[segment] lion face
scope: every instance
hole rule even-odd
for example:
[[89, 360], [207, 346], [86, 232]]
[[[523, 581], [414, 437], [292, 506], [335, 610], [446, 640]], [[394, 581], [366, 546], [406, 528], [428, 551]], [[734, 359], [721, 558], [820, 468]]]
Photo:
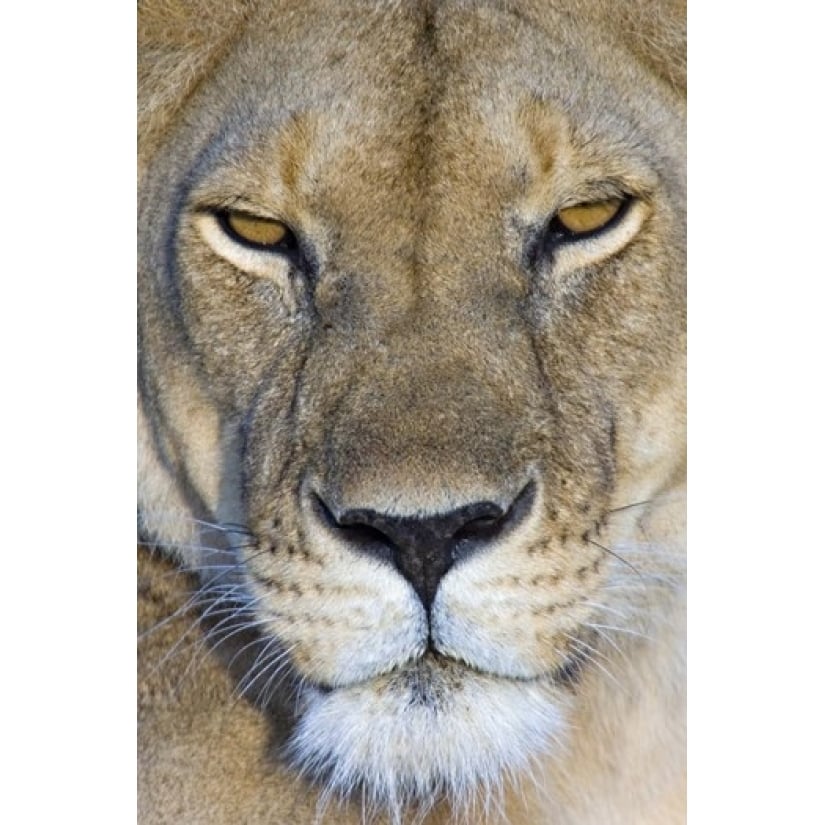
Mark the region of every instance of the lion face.
[[141, 382], [156, 447], [193, 515], [243, 526], [225, 551], [239, 562], [231, 574], [268, 646], [256, 665], [269, 685], [286, 665], [302, 687], [289, 752], [299, 766], [344, 792], [361, 784], [387, 803], [494, 783], [561, 738], [581, 670], [598, 664], [599, 626], [643, 623], [651, 591], [622, 585], [660, 573], [658, 559], [615, 551], [631, 538], [644, 506], [677, 479], [683, 466], [684, 238], [683, 110], [674, 92], [616, 41], [594, 50], [583, 34], [547, 10], [536, 21], [466, 4], [431, 14], [387, 7], [315, 9], [301, 3], [293, 10], [271, 9], [242, 30], [174, 121], [167, 141], [147, 165], [141, 208]]

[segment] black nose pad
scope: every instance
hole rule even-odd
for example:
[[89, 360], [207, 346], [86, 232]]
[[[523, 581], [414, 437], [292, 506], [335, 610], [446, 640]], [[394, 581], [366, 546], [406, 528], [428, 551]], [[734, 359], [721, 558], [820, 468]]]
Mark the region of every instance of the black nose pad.
[[474, 502], [447, 513], [421, 517], [399, 517], [364, 508], [345, 510], [335, 515], [331, 507], [319, 496], [315, 495], [317, 511], [323, 522], [353, 549], [393, 564], [411, 584], [427, 610], [431, 606], [441, 579], [455, 563], [485, 549], [514, 529], [529, 514], [534, 498], [534, 483], [529, 483], [507, 508], [491, 501]]

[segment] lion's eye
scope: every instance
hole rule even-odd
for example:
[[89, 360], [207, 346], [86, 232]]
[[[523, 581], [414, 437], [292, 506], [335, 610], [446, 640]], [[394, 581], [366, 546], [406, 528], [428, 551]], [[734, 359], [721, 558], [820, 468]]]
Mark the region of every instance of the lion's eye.
[[625, 199], [613, 198], [607, 200], [589, 203], [579, 204], [559, 210], [553, 221], [558, 223], [558, 227], [571, 238], [596, 232], [607, 227], [619, 213], [625, 203]]
[[613, 197], [579, 202], [559, 209], [545, 225], [528, 251], [533, 261], [551, 261], [556, 272], [595, 263], [617, 253], [637, 234], [649, 210], [642, 198], [619, 194]]
[[285, 251], [293, 249], [296, 243], [295, 237], [289, 228], [281, 221], [254, 216], [245, 212], [227, 210], [218, 214], [219, 220], [224, 230], [233, 240], [252, 247], [266, 251]]

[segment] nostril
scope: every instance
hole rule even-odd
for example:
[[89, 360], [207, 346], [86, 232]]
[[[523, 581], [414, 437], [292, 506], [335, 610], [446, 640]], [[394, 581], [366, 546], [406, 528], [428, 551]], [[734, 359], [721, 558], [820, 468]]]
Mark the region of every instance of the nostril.
[[360, 511], [346, 511], [337, 518], [330, 508], [318, 494], [312, 494], [312, 500], [313, 510], [318, 518], [329, 530], [333, 531], [351, 548], [392, 563], [397, 549], [391, 538], [383, 532], [359, 517]]
[[483, 546], [512, 532], [523, 520], [534, 504], [535, 486], [531, 481], [522, 490], [506, 511], [497, 505], [488, 502], [482, 503], [488, 510], [478, 514], [472, 513], [472, 517], [454, 533], [453, 540], [456, 544], [454, 551], [454, 559], [465, 557], [474, 550]]
[[484, 516], [474, 519], [461, 527], [453, 536], [453, 540], [458, 542], [470, 540], [488, 540], [494, 538], [500, 532], [504, 519], [502, 514], [497, 516]]

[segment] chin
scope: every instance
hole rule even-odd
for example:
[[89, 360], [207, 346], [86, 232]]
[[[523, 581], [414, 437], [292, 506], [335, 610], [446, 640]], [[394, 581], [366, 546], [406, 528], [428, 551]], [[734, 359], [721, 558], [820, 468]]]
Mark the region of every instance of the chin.
[[565, 726], [566, 693], [550, 677], [521, 680], [482, 673], [440, 656], [427, 654], [424, 658], [371, 680], [329, 690], [307, 685], [303, 690], [300, 719], [287, 746], [288, 757], [298, 770], [322, 786], [321, 805], [335, 798], [360, 797], [364, 810], [383, 810], [397, 823], [406, 808], [427, 809], [446, 798], [454, 810], [469, 812], [495, 804], [506, 780], [514, 783], [529, 775], [532, 761], [561, 747]]

